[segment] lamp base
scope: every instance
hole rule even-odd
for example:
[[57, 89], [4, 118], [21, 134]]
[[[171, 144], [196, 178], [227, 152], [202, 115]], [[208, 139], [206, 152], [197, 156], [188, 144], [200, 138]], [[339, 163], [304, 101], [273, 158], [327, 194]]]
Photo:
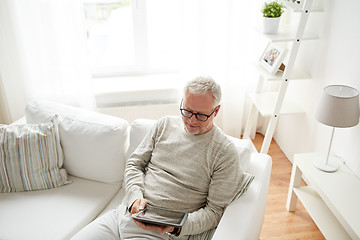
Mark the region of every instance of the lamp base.
[[326, 162], [326, 158], [322, 158], [314, 160], [314, 164], [316, 168], [322, 171], [327, 172], [333, 172], [337, 171], [339, 167], [338, 164], [333, 161], [329, 160], [330, 161]]

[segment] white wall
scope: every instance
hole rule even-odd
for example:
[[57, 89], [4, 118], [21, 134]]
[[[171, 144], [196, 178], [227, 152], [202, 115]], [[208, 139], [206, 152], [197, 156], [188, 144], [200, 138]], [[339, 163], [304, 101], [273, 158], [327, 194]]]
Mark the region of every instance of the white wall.
[[[315, 31], [320, 35], [320, 39], [315, 42], [307, 42], [301, 45], [299, 58], [296, 63], [311, 73], [313, 79], [299, 82], [290, 82], [287, 94], [297, 96], [307, 113], [301, 116], [288, 116], [280, 118], [274, 138], [291, 162], [295, 153], [318, 151], [326, 152], [329, 145], [331, 133], [331, 128], [316, 121], [315, 114], [318, 103], [324, 87], [331, 84], [341, 84], [348, 85], [360, 90], [360, 66], [359, 62], [360, 50], [360, 16], [357, 11], [360, 7], [360, 1], [356, 0], [327, 0], [322, 3], [324, 9], [324, 13], [311, 13], [307, 27]], [[360, 177], [360, 125], [355, 127], [342, 129], [336, 128], [332, 148], [333, 152], [343, 158], [348, 166]]]

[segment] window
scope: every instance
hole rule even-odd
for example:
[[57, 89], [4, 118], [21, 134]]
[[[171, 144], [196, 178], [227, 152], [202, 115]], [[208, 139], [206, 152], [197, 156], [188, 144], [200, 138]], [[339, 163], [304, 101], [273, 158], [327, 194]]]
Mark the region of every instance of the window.
[[84, 9], [86, 24], [86, 31], [88, 47], [88, 55], [94, 77], [102, 77], [133, 74], [141, 74], [165, 72], [172, 72], [177, 69], [181, 45], [182, 5], [182, 0], [153, 0], [149, 1], [143, 0], [88, 0], [84, 2]]

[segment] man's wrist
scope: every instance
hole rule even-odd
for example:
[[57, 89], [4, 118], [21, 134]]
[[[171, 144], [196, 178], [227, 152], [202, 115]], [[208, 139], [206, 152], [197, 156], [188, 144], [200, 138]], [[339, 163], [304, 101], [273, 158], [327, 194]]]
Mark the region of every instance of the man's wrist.
[[132, 210], [133, 202], [128, 208], [129, 213], [131, 213], [131, 208]]
[[174, 230], [171, 232], [169, 234], [177, 236], [179, 236], [181, 231], [181, 227], [174, 227]]

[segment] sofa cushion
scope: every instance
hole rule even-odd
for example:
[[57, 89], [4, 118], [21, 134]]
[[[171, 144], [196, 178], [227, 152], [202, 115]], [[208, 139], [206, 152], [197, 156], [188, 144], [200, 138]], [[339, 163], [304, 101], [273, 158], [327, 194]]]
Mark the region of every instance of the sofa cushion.
[[22, 125], [0, 125], [0, 192], [14, 192], [47, 189], [58, 187], [68, 183], [66, 170], [62, 168], [63, 162], [63, 154], [60, 142], [58, 120], [55, 115], [48, 123]]
[[[249, 139], [241, 139], [230, 136], [228, 136], [234, 143], [237, 149], [240, 151], [245, 148], [249, 150], [249, 153], [253, 152], [253, 149], [254, 147], [251, 140]], [[241, 162], [241, 166], [243, 167], [243, 171], [248, 172], [250, 171], [250, 156], [245, 158], [239, 159], [243, 162]]]
[[77, 232], [98, 216], [99, 213], [104, 209], [120, 188], [120, 184], [111, 184], [98, 182], [72, 176], [68, 176], [72, 183], [58, 188], [36, 191], [12, 193], [0, 193], [0, 239], [52, 240], [62, 240], [69, 239]]
[[98, 113], [78, 108], [42, 100], [34, 100], [27, 104], [25, 111], [27, 122], [32, 123], [46, 122], [54, 114], [58, 115], [60, 124], [60, 139], [64, 154], [64, 166], [71, 175], [97, 181], [111, 183], [118, 183], [122, 182], [125, 163], [125, 157], [128, 144], [128, 124], [126, 120], [112, 116]]
[[136, 119], [131, 123], [130, 128], [130, 142], [127, 153], [127, 160], [144, 138], [153, 125], [156, 123], [156, 120], [144, 119]]

